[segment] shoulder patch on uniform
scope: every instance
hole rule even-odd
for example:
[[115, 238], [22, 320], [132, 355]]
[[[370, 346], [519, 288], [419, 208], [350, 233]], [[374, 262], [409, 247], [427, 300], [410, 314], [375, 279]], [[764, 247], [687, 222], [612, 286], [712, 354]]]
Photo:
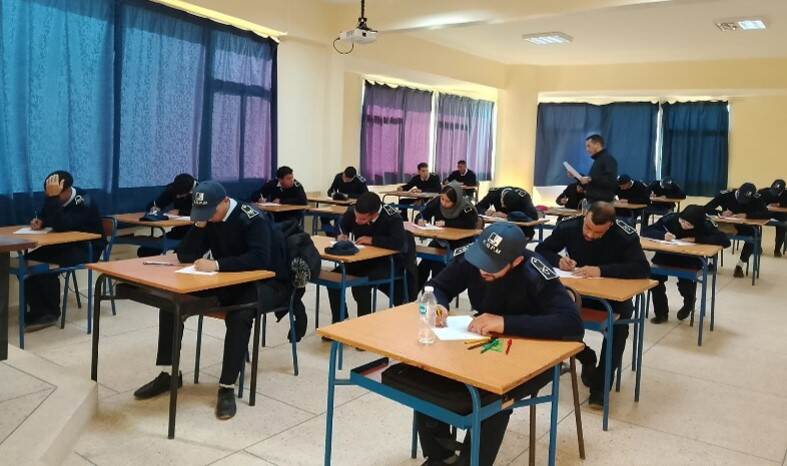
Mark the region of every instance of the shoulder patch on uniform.
[[396, 207], [390, 204], [386, 204], [383, 208], [386, 213], [390, 216], [395, 216], [399, 214], [399, 212]]
[[463, 246], [457, 248], [453, 250], [453, 257], [456, 257], [465, 253], [473, 243], [470, 243]]
[[473, 208], [473, 206], [471, 205], [467, 205], [464, 209], [464, 213], [468, 213], [472, 212]]
[[531, 257], [530, 262], [533, 267], [542, 275], [545, 280], [551, 280], [557, 278], [557, 274], [555, 273], [554, 269], [536, 257]]
[[296, 187], [301, 187], [301, 184], [298, 182], [300, 181], [294, 180], [293, 186]]
[[523, 198], [527, 196], [527, 192], [522, 189], [518, 188], [515, 191], [519, 196]]
[[241, 204], [241, 209], [244, 214], [250, 219], [251, 219], [259, 215], [261, 213], [255, 209], [251, 206], [247, 204]]
[[730, 190], [728, 190], [724, 189], [726, 190], [722, 190], [721, 189], [720, 194], [726, 194], [732, 191]]
[[356, 177], [360, 182], [365, 183], [368, 181], [363, 177], [361, 175], [357, 175], [357, 177]]
[[636, 230], [630, 225], [624, 221], [619, 219], [616, 219], [616, 224], [628, 235], [632, 235], [636, 234]]
[[76, 195], [74, 199], [74, 204], [77, 205], [81, 205], [86, 204], [87, 200], [81, 195]]

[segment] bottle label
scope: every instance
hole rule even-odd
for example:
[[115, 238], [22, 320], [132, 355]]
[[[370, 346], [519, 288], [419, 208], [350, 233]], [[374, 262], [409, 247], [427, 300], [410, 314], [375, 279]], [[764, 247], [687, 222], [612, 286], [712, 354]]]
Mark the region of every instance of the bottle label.
[[426, 316], [427, 312], [427, 305], [424, 303], [420, 303], [419, 306], [419, 314], [422, 316]]

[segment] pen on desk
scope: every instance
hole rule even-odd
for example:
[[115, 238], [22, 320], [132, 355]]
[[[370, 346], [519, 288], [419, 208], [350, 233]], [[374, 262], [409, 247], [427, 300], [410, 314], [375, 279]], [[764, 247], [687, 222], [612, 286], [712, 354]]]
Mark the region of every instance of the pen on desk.
[[143, 261], [143, 265], [147, 265], [166, 266], [173, 266], [180, 265], [174, 263], [162, 261]]
[[510, 349], [512, 345], [512, 339], [509, 338], [507, 341], [507, 343], [505, 353], [507, 356], [509, 353]]
[[490, 350], [500, 344], [496, 337], [495, 339], [483, 346], [481, 353], [482, 354]]
[[467, 350], [477, 349], [476, 348], [487, 345], [496, 341], [496, 338], [492, 339], [483, 340], [480, 342], [469, 346], [468, 345]]
[[487, 337], [480, 339], [468, 340], [464, 341], [464, 344], [476, 344], [480, 343], [484, 344], [489, 342], [491, 339], [491, 337]]

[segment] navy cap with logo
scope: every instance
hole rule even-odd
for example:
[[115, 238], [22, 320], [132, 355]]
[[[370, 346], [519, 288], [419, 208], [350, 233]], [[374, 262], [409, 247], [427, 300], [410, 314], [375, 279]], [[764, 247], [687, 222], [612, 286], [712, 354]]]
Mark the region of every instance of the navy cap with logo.
[[748, 203], [754, 196], [757, 192], [756, 187], [753, 183], [747, 182], [742, 184], [735, 194], [736, 200], [741, 203], [744, 204]]
[[771, 188], [772, 192], [777, 195], [781, 195], [785, 190], [785, 186], [786, 186], [785, 180], [779, 179], [777, 179], [772, 183]]
[[623, 185], [627, 184], [632, 181], [631, 177], [627, 174], [623, 174], [618, 177], [617, 182], [618, 185]]
[[464, 257], [471, 264], [484, 272], [493, 273], [499, 272], [516, 258], [523, 255], [527, 245], [526, 237], [519, 227], [510, 223], [498, 222], [485, 229], [472, 245], [468, 249]]
[[206, 181], [197, 185], [192, 194], [192, 201], [191, 220], [195, 222], [201, 222], [209, 220], [214, 214], [218, 205], [222, 202], [227, 195], [225, 189], [220, 183], [213, 181]]
[[665, 177], [661, 180], [660, 184], [662, 188], [666, 188], [674, 184], [674, 181], [669, 177]]

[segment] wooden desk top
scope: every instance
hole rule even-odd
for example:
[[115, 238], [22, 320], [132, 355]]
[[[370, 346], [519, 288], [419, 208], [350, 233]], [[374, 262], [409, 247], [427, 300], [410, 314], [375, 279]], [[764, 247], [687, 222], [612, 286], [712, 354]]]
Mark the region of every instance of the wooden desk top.
[[405, 191], [396, 190], [394, 191], [388, 191], [380, 193], [384, 196], [388, 195], [395, 196], [402, 198], [421, 199], [430, 199], [436, 197], [440, 195], [439, 193], [427, 192], [416, 193]]
[[768, 210], [771, 212], [780, 213], [787, 213], [787, 207], [772, 206], [768, 206]]
[[[180, 264], [175, 254], [166, 255], [89, 264], [87, 267], [95, 271], [112, 277], [119, 280], [180, 294], [185, 294], [259, 281], [275, 277], [275, 273], [267, 270], [259, 270], [243, 272], [220, 272], [214, 275], [195, 275], [174, 273], [178, 270], [191, 264]], [[144, 265], [144, 261], [165, 261], [173, 264], [173, 266], [151, 265]]]
[[[35, 243], [36, 247], [64, 244], [101, 239], [102, 235], [91, 233], [74, 231], [66, 232], [51, 232], [44, 234], [15, 234], [13, 232], [28, 226], [26, 225], [4, 227], [0, 228], [0, 237], [14, 238]], [[94, 251], [94, 254], [98, 254], [101, 251]]]
[[538, 340], [515, 338], [508, 355], [492, 351], [481, 354], [480, 349], [467, 350], [463, 341], [441, 341], [437, 339], [433, 345], [420, 345], [417, 340], [419, 322], [417, 304], [412, 303], [320, 328], [318, 334], [347, 345], [366, 350], [478, 388], [502, 395], [547, 369], [576, 354], [585, 346], [579, 342]]
[[[36, 247], [36, 243], [33, 241], [26, 238], [31, 235], [27, 235], [23, 238], [9, 237], [0, 237], [0, 253], [4, 253], [16, 251], [20, 251]], [[22, 236], [20, 235], [14, 235], [17, 236]]]
[[365, 246], [359, 250], [357, 254], [350, 256], [346, 256], [334, 255], [326, 253], [325, 249], [330, 246], [335, 239], [325, 236], [310, 236], [322, 259], [345, 263], [352, 263], [359, 262], [386, 257], [398, 254], [397, 251], [371, 246]]
[[254, 206], [264, 211], [272, 213], [290, 212], [295, 211], [300, 211], [308, 209], [310, 207], [307, 205], [299, 205], [283, 204], [264, 202], [254, 204]]
[[486, 223], [492, 223], [505, 222], [514, 224], [519, 226], [530, 227], [536, 226], [541, 224], [545, 224], [549, 222], [546, 218], [542, 218], [529, 222], [513, 221], [503, 218], [498, 217], [483, 215], [478, 216]]
[[335, 215], [343, 215], [348, 209], [348, 207], [344, 205], [328, 205], [330, 206], [316, 207], [308, 207], [307, 212], [318, 214]]
[[483, 231], [478, 229], [461, 229], [457, 228], [443, 227], [439, 230], [426, 230], [417, 226], [411, 222], [405, 222], [404, 226], [407, 231], [411, 232], [414, 236], [422, 238], [429, 238], [450, 241], [454, 241], [461, 240], [478, 236]]
[[723, 248], [719, 245], [699, 244], [695, 244], [684, 246], [679, 246], [660, 243], [648, 238], [641, 237], [640, 242], [643, 250], [669, 253], [673, 254], [688, 255], [700, 257], [712, 257], [719, 253]]
[[680, 203], [686, 200], [684, 197], [684, 199], [676, 198], [670, 198], [663, 196], [659, 196], [655, 197], [650, 197], [651, 202], [660, 203], [670, 204], [673, 203]]
[[139, 219], [146, 214], [143, 212], [134, 212], [136, 213], [118, 214], [113, 216], [117, 221], [119, 223], [144, 226], [165, 228], [183, 226], [191, 226], [192, 222], [188, 220], [173, 219], [158, 221], [143, 221]]
[[568, 217], [578, 216], [582, 215], [582, 211], [578, 210], [571, 209], [563, 207], [552, 207], [544, 211], [545, 215], [560, 216], [570, 216]]
[[335, 200], [329, 197], [325, 196], [307, 196], [307, 200], [310, 202], [321, 204], [340, 205], [345, 206], [354, 205], [357, 201], [356, 199], [340, 200]]
[[613, 204], [615, 208], [635, 210], [638, 209], [642, 209], [647, 207], [647, 204], [630, 203], [626, 202], [616, 201]]
[[656, 286], [658, 282], [650, 279], [627, 279], [605, 278], [560, 278], [561, 282], [564, 286], [573, 288], [583, 296], [590, 297], [612, 301], [625, 301]]
[[763, 226], [767, 224], [771, 219], [751, 219], [731, 217], [709, 216], [709, 219], [717, 223], [731, 224], [735, 224], [753, 226]]

